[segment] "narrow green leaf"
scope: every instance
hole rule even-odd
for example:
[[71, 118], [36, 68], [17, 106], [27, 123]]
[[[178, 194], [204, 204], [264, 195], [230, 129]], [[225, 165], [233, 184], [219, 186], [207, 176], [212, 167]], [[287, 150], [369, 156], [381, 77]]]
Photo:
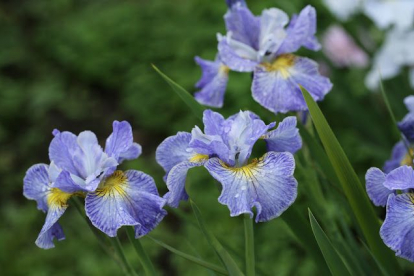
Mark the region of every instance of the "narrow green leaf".
[[194, 202], [190, 198], [190, 202], [193, 209], [194, 214], [204, 235], [208, 241], [211, 246], [212, 246], [222, 262], [226, 268], [230, 276], [237, 276], [244, 275], [239, 268], [231, 256], [220, 243], [212, 233], [206, 227], [201, 215], [200, 211]]
[[368, 243], [373, 253], [376, 257], [386, 268], [389, 273], [401, 275], [401, 272], [396, 259], [392, 251], [385, 246], [379, 235], [380, 225], [375, 212], [360, 181], [338, 141], [328, 124], [324, 116], [310, 94], [306, 90], [302, 88], [302, 93], [308, 106], [311, 117], [330, 161], [331, 162], [353, 212]]
[[371, 258], [373, 259], [382, 275], [384, 276], [388, 276], [393, 275], [388, 273], [387, 272], [383, 266], [377, 259], [373, 254], [367, 245], [362, 241], [361, 241], [365, 248], [368, 252]]
[[339, 182], [331, 163], [322, 146], [318, 142], [309, 132], [302, 124], [298, 124], [299, 131], [301, 136], [305, 142], [314, 160], [318, 163], [321, 168], [323, 173], [331, 182], [335, 184]]
[[286, 223], [298, 239], [302, 245], [307, 251], [309, 255], [313, 258], [320, 272], [320, 275], [330, 275], [330, 273], [323, 256], [313, 234], [312, 230], [308, 222], [305, 217], [306, 211], [302, 212], [297, 206], [298, 205], [293, 204], [283, 213], [281, 217]]
[[158, 69], [155, 65], [151, 65], [157, 73], [168, 83], [177, 94], [190, 108], [197, 118], [202, 119], [204, 108], [196, 101], [192, 95], [181, 86], [172, 80]]
[[147, 237], [149, 238], [156, 243], [161, 246], [173, 253], [187, 260], [204, 267], [208, 269], [212, 270], [223, 275], [229, 275], [227, 271], [224, 269], [218, 266], [205, 261], [201, 259], [185, 253], [168, 245], [163, 242], [148, 235]]
[[321, 250], [327, 264], [333, 276], [351, 275], [342, 260], [326, 235], [314, 217], [310, 209], [308, 209], [310, 222], [314, 235], [319, 246]]

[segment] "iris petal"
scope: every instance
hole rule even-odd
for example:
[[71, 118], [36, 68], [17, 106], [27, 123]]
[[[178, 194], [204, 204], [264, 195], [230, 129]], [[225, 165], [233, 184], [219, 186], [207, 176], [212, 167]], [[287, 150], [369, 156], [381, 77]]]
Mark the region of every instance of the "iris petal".
[[52, 205], [48, 210], [45, 222], [37, 239], [35, 243], [39, 247], [45, 249], [53, 248], [54, 246], [53, 240], [56, 238], [59, 241], [65, 238], [63, 231], [60, 226], [57, 222], [59, 218], [63, 215], [67, 208], [67, 206], [62, 206]]
[[397, 253], [396, 255], [404, 258], [414, 263], [414, 202], [414, 194], [390, 195], [387, 205], [386, 218], [380, 230], [380, 234], [385, 244]]
[[412, 167], [408, 166], [405, 165], [391, 171], [386, 177], [384, 184], [385, 187], [391, 190], [404, 190], [414, 188], [414, 172]]
[[139, 145], [133, 143], [133, 137], [132, 128], [130, 124], [126, 121], [118, 122], [120, 121], [113, 121], [113, 131], [109, 137], [107, 138], [105, 148], [105, 152], [108, 156], [113, 157], [119, 162], [120, 162], [126, 159], [134, 159], [138, 158], [139, 154], [141, 153], [141, 149]]
[[307, 58], [292, 56], [294, 55], [282, 55], [272, 64], [264, 64], [257, 67], [254, 73], [252, 88], [253, 98], [263, 106], [271, 111], [276, 113], [280, 112], [285, 113], [291, 111], [296, 111], [307, 110], [307, 106], [303, 98], [300, 88], [301, 85], [309, 92], [316, 101], [322, 100], [332, 87], [332, 85], [328, 78], [321, 76], [318, 71], [318, 67], [317, 63]]
[[228, 81], [228, 74], [229, 68], [223, 64], [220, 60], [213, 61], [209, 61], [196, 57], [195, 59], [201, 68], [203, 73], [202, 72], [202, 77], [196, 85], [196, 87], [200, 89], [199, 91], [195, 93], [195, 99], [200, 103], [204, 105], [215, 107], [223, 107], [224, 95]]
[[295, 165], [293, 156], [289, 153], [281, 153], [269, 152], [259, 159], [243, 167], [238, 168], [234, 167], [229, 167], [217, 158], [213, 158], [206, 162], [205, 166], [212, 176], [222, 184], [223, 188], [222, 192], [219, 198], [219, 202], [228, 206], [230, 210], [230, 216], [236, 216], [245, 213], [253, 216], [251, 209], [256, 206], [257, 211], [256, 222], [267, 221], [279, 216], [284, 211], [293, 203], [297, 195], [297, 182], [293, 176]]
[[86, 214], [90, 219], [93, 225], [111, 237], [116, 236], [119, 228], [124, 225], [130, 225], [135, 226], [136, 238], [144, 235], [153, 229], [162, 219], [167, 213], [162, 209], [166, 201], [159, 196], [154, 181], [150, 176], [138, 171], [131, 170], [125, 172], [117, 171], [103, 181], [102, 186], [93, 193], [89, 193], [86, 198], [85, 203]]
[[37, 201], [37, 208], [45, 213], [48, 209], [47, 204], [47, 194], [50, 189], [49, 184], [48, 165], [44, 164], [36, 164], [29, 168], [24, 178], [23, 183], [24, 181], [23, 192], [24, 196], [29, 199]]
[[168, 175], [166, 183], [169, 191], [164, 197], [167, 201], [167, 205], [177, 208], [181, 200], [188, 200], [188, 195], [186, 191], [185, 192], [185, 187], [186, 177], [189, 169], [194, 168], [192, 167], [202, 166], [207, 159], [200, 159], [200, 162], [193, 162], [185, 161], [180, 163], [173, 167]]
[[264, 135], [263, 139], [264, 138], [267, 144], [268, 151], [285, 152], [285, 151], [289, 152], [293, 154], [297, 151], [302, 147], [302, 140], [297, 127], [296, 128], [297, 123], [297, 119], [293, 116], [286, 117], [282, 122], [281, 121], [275, 130], [270, 131]]
[[365, 177], [366, 181], [366, 187], [367, 193], [372, 202], [377, 206], [385, 206], [387, 202], [388, 196], [393, 193], [393, 191], [385, 187], [384, 184], [386, 176], [380, 169], [376, 168], [370, 168], [367, 172]]
[[162, 166], [166, 173], [165, 181], [169, 171], [176, 165], [191, 158], [195, 154], [192, 152], [187, 150], [191, 139], [191, 134], [187, 132], [179, 132], [175, 135], [167, 138], [157, 147], [156, 152], [156, 162]]

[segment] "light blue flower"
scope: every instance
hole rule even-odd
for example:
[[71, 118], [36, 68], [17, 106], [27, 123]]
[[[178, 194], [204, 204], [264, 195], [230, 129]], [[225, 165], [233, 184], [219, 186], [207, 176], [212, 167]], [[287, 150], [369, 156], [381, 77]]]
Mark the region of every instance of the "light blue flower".
[[93, 225], [111, 237], [116, 236], [117, 230], [124, 225], [134, 226], [136, 238], [141, 237], [156, 227], [167, 213], [163, 208], [166, 201], [159, 196], [155, 183], [152, 177], [142, 172], [131, 170], [124, 172], [116, 170], [118, 164], [125, 160], [135, 159], [141, 154], [141, 146], [133, 142], [132, 129], [129, 123], [114, 121], [113, 126], [113, 132], [106, 141], [105, 151], [100, 147], [95, 134], [89, 131], [84, 131], [77, 136], [69, 132], [54, 131], [54, 137], [49, 148], [49, 155], [52, 161], [50, 165], [40, 164], [34, 165], [28, 170], [24, 179], [24, 195], [28, 198], [36, 201], [40, 210], [47, 213], [46, 221], [36, 241], [37, 245], [42, 248], [54, 248], [53, 239], [64, 239], [63, 230], [57, 222], [68, 207], [68, 200], [73, 196], [86, 196], [85, 201], [86, 213]]
[[[220, 68], [228, 68], [233, 71], [254, 73], [252, 88], [253, 98], [266, 108], [275, 113], [307, 110], [306, 104], [301, 93], [300, 86], [308, 90], [315, 100], [322, 100], [331, 89], [332, 85], [328, 78], [320, 76], [317, 63], [309, 59], [292, 55], [296, 51], [302, 46], [315, 51], [320, 49], [320, 45], [314, 36], [316, 31], [316, 10], [310, 6], [305, 7], [298, 15], [294, 15], [289, 23], [289, 17], [281, 10], [274, 8], [264, 10], [260, 16], [254, 16], [244, 3], [236, 2], [229, 6], [229, 10], [224, 17], [227, 31], [227, 36], [218, 35], [218, 42], [219, 57], [214, 76], [209, 78], [210, 86], [204, 86], [208, 92], [204, 91], [208, 97], [196, 98], [200, 103], [216, 107], [221, 107], [226, 83], [222, 81], [218, 84], [217, 76], [219, 76]], [[207, 69], [206, 65], [202, 67], [204, 76]]]
[[[275, 130], [269, 130], [274, 127], [275, 123], [267, 125], [256, 115], [248, 111], [242, 112], [225, 119], [220, 114], [207, 109], [203, 115], [204, 132], [196, 126], [191, 133], [181, 132], [164, 140], [157, 149], [156, 154], [157, 161], [166, 171], [165, 179], [169, 190], [165, 197], [170, 206], [177, 207], [180, 201], [188, 198], [185, 188], [186, 173], [189, 169], [198, 166], [204, 166], [214, 178], [222, 184], [223, 189], [218, 201], [229, 207], [231, 216], [235, 216], [245, 213], [253, 216], [251, 209], [256, 206], [257, 212], [256, 221], [267, 221], [278, 216], [292, 204], [297, 194], [297, 183], [293, 175], [295, 164], [292, 154], [301, 148], [302, 142], [297, 129], [295, 117], [286, 117]], [[254, 144], [260, 139], [265, 139], [269, 151], [259, 159], [249, 160]]]

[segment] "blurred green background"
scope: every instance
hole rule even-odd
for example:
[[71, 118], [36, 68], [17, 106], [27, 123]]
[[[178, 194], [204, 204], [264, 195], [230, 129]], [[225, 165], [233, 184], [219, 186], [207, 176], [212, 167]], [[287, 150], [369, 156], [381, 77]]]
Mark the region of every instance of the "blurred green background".
[[[0, 195], [0, 275], [120, 275], [120, 269], [101, 250], [89, 229], [73, 208], [69, 209], [60, 221], [66, 233], [66, 240], [56, 244], [56, 248], [42, 251], [33, 244], [44, 222], [45, 215], [37, 210], [35, 202], [26, 200], [22, 194], [22, 180], [27, 169], [34, 163], [48, 163], [48, 147], [53, 129], [68, 130], [75, 133], [88, 129], [96, 133], [102, 144], [111, 131], [113, 120], [128, 120], [133, 126], [135, 140], [143, 146], [143, 154], [138, 160], [123, 163], [123, 169], [134, 168], [150, 174], [155, 178], [161, 195], [167, 191], [162, 178], [164, 172], [155, 161], [155, 149], [162, 140], [178, 131], [189, 131], [198, 122], [189, 110], [151, 67], [153, 63], [182, 86], [191, 91], [201, 74], [193, 59], [196, 55], [212, 60], [216, 53], [216, 32], [226, 32], [222, 18], [227, 8], [223, 0], [142, 0], [138, 1], [114, 0], [48, 0], [22, 1], [1, 1], [0, 6], [0, 174], [2, 189]], [[367, 69], [335, 69], [321, 53], [302, 50], [298, 54], [309, 56], [330, 68], [329, 75], [335, 87], [320, 105], [361, 179], [369, 167], [382, 165], [389, 156], [392, 146], [398, 139], [380, 94], [368, 92], [363, 83]], [[267, 275], [317, 275], [317, 267], [281, 218], [256, 225], [256, 251], [258, 266], [268, 268]], [[241, 218], [230, 218], [228, 209], [217, 202], [219, 191], [211, 178], [203, 168], [190, 171], [187, 187], [190, 195], [199, 206], [210, 227], [242, 264], [243, 256], [243, 223]], [[154, 236], [182, 250], [217, 263], [218, 260], [198, 229], [172, 211], [154, 232]], [[266, 122], [275, 121], [275, 116], [258, 105], [251, 97], [249, 74], [230, 73], [230, 80], [222, 113], [227, 116], [241, 109], [249, 109], [259, 114]], [[143, 243], [162, 275], [210, 275], [207, 271], [172, 254], [144, 237]], [[384, 35], [364, 15], [358, 15], [343, 25], [358, 40], [358, 36], [362, 34], [371, 38], [370, 55], [381, 45]], [[406, 112], [402, 99], [411, 93], [405, 70], [398, 78], [384, 82], [397, 119], [401, 119]], [[309, 1], [300, 0], [247, 1], [252, 11], [258, 15], [263, 8], [276, 7], [283, 9], [290, 15], [299, 12]], [[310, 1], [316, 7], [318, 14], [318, 37], [336, 20], [320, 1]], [[120, 231], [127, 255], [135, 267], [140, 267], [132, 249], [128, 243], [124, 231]], [[299, 204], [307, 205], [301, 198], [306, 197], [306, 177], [299, 179]], [[333, 202], [320, 211], [327, 214], [336, 213], [338, 202]], [[181, 203], [180, 211], [191, 214], [188, 203]], [[383, 216], [384, 210], [377, 210]]]

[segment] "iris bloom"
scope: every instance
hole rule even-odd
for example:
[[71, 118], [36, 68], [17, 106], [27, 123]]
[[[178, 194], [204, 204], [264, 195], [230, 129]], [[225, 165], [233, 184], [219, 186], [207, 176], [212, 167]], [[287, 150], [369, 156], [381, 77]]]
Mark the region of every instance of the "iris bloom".
[[36, 242], [39, 247], [46, 248], [53, 248], [53, 238], [60, 240], [64, 238], [63, 231], [57, 222], [68, 207], [68, 200], [75, 195], [84, 195], [86, 213], [93, 225], [111, 237], [116, 236], [117, 229], [124, 225], [131, 225], [135, 227], [135, 233], [137, 238], [151, 231], [162, 219], [166, 213], [163, 207], [166, 201], [159, 196], [154, 180], [149, 176], [139, 171], [131, 170], [124, 172], [116, 170], [116, 166], [124, 160], [137, 158], [141, 152], [141, 148], [138, 144], [133, 142], [132, 129], [129, 123], [114, 121], [113, 126], [113, 132], [106, 141], [105, 151], [99, 146], [95, 134], [89, 131], [84, 131], [77, 136], [69, 132], [53, 132], [55, 136], [50, 144], [49, 153], [52, 162], [50, 166], [39, 164], [32, 166], [27, 172], [24, 181], [24, 196], [37, 201], [39, 209], [47, 213], [46, 221]]
[[[165, 179], [169, 190], [165, 197], [170, 206], [177, 207], [180, 201], [188, 199], [188, 195], [185, 190], [185, 182], [188, 169], [199, 166], [204, 166], [214, 178], [220, 182], [223, 188], [219, 199], [220, 203], [228, 206], [231, 216], [236, 216], [245, 213], [253, 217], [252, 208], [256, 207], [257, 213], [256, 222], [269, 220], [278, 216], [294, 202], [297, 194], [297, 182], [293, 176], [295, 165], [293, 154], [302, 147], [302, 141], [297, 129], [295, 117], [287, 117], [273, 130], [275, 123], [267, 125], [256, 115], [248, 111], [242, 112], [225, 119], [220, 114], [207, 109], [203, 114], [204, 132], [196, 126], [191, 133], [181, 132], [164, 140], [157, 149], [156, 156], [157, 161], [166, 171]], [[249, 160], [254, 144], [260, 139], [266, 140], [268, 152], [258, 159]]]
[[306, 110], [307, 106], [301, 93], [300, 86], [305, 87], [316, 101], [322, 100], [331, 89], [332, 85], [328, 78], [320, 76], [317, 63], [307, 58], [295, 56], [292, 53], [303, 47], [316, 51], [320, 49], [320, 45], [315, 37], [316, 27], [316, 10], [310, 6], [305, 7], [298, 15], [294, 15], [289, 24], [288, 15], [281, 10], [274, 8], [264, 10], [260, 16], [254, 16], [244, 3], [233, 2], [224, 18], [227, 30], [227, 36], [218, 35], [218, 47], [219, 53], [215, 62], [209, 62], [196, 58], [203, 71], [202, 79], [197, 83], [197, 87], [201, 89], [196, 95], [196, 99], [203, 104], [216, 107], [223, 106], [223, 97], [227, 82], [227, 72], [231, 70], [239, 72], [253, 72], [252, 94], [256, 101], [269, 110], [275, 113]]
[[412, 46], [414, 43], [414, 30], [408, 31], [404, 31], [393, 29], [388, 32], [385, 42], [379, 51], [374, 55], [373, 66], [371, 70], [368, 74], [365, 80], [365, 83], [368, 88], [372, 90], [378, 89], [381, 78], [384, 80], [392, 78], [400, 74], [402, 68], [406, 66], [409, 67], [409, 78], [411, 86], [414, 88], [414, 69], [412, 66], [414, 63], [414, 51]]
[[414, 193], [411, 192], [414, 187], [414, 172], [412, 166], [402, 166], [386, 174], [375, 168], [369, 169], [366, 175], [366, 184], [368, 194], [375, 205], [382, 206], [386, 206], [386, 217], [380, 230], [380, 234], [385, 244], [397, 253], [396, 255], [414, 262], [414, 201]]

